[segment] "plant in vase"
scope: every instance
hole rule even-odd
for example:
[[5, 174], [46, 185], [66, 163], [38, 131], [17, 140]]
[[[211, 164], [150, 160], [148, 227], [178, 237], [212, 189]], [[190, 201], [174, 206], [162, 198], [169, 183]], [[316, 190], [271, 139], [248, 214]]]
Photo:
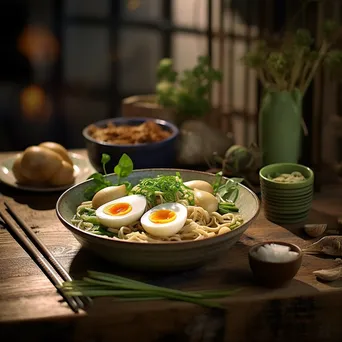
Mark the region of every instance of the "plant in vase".
[[244, 63], [249, 67], [254, 69], [264, 89], [259, 115], [259, 143], [262, 154], [263, 165], [280, 162], [290, 162], [297, 163], [300, 156], [302, 133], [308, 134], [302, 115], [302, 100], [317, 72], [321, 66], [326, 66], [335, 73], [342, 65], [342, 50], [334, 49], [334, 45], [340, 34], [340, 28], [334, 21], [327, 21], [324, 26], [322, 43], [317, 48], [313, 46], [314, 40], [309, 31], [305, 29], [299, 29], [293, 34], [287, 33], [280, 40], [273, 42], [260, 41], [253, 50], [247, 52], [243, 59]]
[[[210, 66], [210, 61], [208, 56], [199, 56], [196, 63], [192, 68], [179, 72], [175, 70], [172, 59], [164, 59], [160, 60], [156, 69], [157, 82], [154, 95], [140, 95], [124, 99], [122, 106], [122, 112], [124, 116], [129, 116], [152, 117], [166, 120], [174, 123], [181, 128], [181, 135], [178, 160], [180, 164], [184, 165], [197, 164], [205, 164], [207, 158], [209, 158], [215, 150], [222, 154], [232, 143], [232, 139], [222, 132], [208, 125], [206, 121], [214, 111], [211, 101], [210, 95], [214, 84], [222, 81], [222, 72]], [[203, 136], [207, 137], [203, 145]]]
[[215, 82], [221, 82], [222, 78], [222, 73], [211, 66], [207, 56], [199, 56], [196, 65], [191, 69], [187, 69], [181, 72], [175, 71], [172, 59], [163, 59], [159, 61], [156, 70], [157, 82], [155, 90], [155, 94], [147, 95], [138, 95], [129, 97], [123, 100], [122, 107], [123, 116], [133, 117], [134, 116], [158, 118], [173, 122], [180, 125], [187, 119], [202, 119], [212, 111], [212, 106], [210, 98], [210, 93]]
[[174, 69], [173, 63], [171, 59], [162, 59], [159, 63], [157, 70], [157, 76], [158, 82], [156, 86], [156, 102], [161, 106], [172, 110], [175, 114], [175, 120], [178, 125], [188, 119], [200, 119], [211, 112], [212, 106], [210, 99], [210, 95], [214, 82], [221, 82], [223, 73], [211, 67], [207, 56], [199, 56], [197, 64], [192, 69], [188, 69], [178, 73]]

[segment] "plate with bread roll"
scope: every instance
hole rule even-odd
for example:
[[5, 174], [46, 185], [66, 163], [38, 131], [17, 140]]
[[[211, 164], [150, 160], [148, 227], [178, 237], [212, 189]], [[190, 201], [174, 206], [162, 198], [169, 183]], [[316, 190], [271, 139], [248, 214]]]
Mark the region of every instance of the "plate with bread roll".
[[87, 158], [79, 154], [67, 151], [62, 145], [54, 142], [44, 142], [38, 145], [28, 147], [22, 152], [3, 160], [0, 170], [0, 180], [7, 185], [24, 190], [43, 192], [57, 191], [61, 191], [65, 190], [71, 186], [87, 179], [95, 171], [89, 162]]

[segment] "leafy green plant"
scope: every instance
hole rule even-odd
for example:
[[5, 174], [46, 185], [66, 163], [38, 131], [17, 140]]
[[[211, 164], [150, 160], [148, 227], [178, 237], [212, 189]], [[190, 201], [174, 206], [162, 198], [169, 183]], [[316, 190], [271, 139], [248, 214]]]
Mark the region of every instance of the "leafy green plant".
[[188, 116], [202, 117], [211, 110], [210, 94], [213, 84], [222, 81], [222, 72], [211, 67], [207, 56], [199, 56], [197, 64], [191, 69], [178, 73], [174, 69], [173, 63], [171, 59], [162, 59], [159, 63], [157, 70], [157, 76], [158, 82], [156, 86], [157, 103], [164, 107], [174, 109], [177, 114]]
[[293, 34], [287, 33], [279, 40], [274, 43], [263, 41], [258, 42], [254, 49], [248, 52], [243, 58], [245, 64], [256, 71], [259, 79], [265, 88], [282, 91], [283, 90], [291, 91], [297, 89], [304, 95], [310, 85], [318, 70], [322, 65], [327, 67], [334, 75], [341, 69], [342, 63], [342, 50], [332, 48], [339, 37], [341, 32], [341, 27], [335, 22], [330, 20], [325, 22], [323, 29], [323, 38], [321, 44], [317, 47], [314, 46], [314, 40], [309, 30], [305, 29], [299, 29]]

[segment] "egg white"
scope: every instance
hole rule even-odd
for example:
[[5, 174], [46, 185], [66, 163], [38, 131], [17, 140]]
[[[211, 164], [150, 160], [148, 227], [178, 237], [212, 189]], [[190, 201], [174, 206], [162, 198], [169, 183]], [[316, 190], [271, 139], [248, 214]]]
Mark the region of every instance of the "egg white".
[[[120, 228], [123, 226], [131, 224], [137, 221], [143, 214], [146, 208], [147, 201], [145, 197], [141, 195], [130, 195], [128, 196], [122, 197], [112, 201], [106, 203], [99, 207], [96, 211], [96, 215], [99, 221], [103, 226], [111, 228]], [[126, 214], [116, 216], [105, 213], [104, 209], [116, 203], [126, 203], [131, 204], [132, 210]]]
[[[141, 217], [140, 221], [142, 226], [146, 232], [154, 236], [159, 237], [168, 237], [178, 233], [183, 227], [186, 221], [187, 217], [187, 209], [184, 205], [177, 203], [165, 203], [154, 207], [148, 211]], [[165, 223], [155, 223], [150, 220], [150, 215], [154, 212], [162, 209], [169, 210], [175, 212], [176, 217], [173, 221]]]

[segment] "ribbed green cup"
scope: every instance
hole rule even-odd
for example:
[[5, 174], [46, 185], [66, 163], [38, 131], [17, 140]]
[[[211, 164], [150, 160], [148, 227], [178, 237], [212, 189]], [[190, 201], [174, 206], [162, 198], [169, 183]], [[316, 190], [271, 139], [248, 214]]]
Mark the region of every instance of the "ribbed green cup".
[[[306, 220], [311, 209], [314, 191], [313, 189], [314, 177], [313, 171], [309, 168], [299, 164], [283, 163], [267, 165], [259, 171], [262, 201], [264, 208], [265, 217], [272, 222], [280, 224], [291, 224], [303, 222]], [[291, 173], [295, 171], [301, 172], [306, 179], [304, 181], [296, 183], [278, 183], [268, 178], [273, 177], [283, 173]]]

